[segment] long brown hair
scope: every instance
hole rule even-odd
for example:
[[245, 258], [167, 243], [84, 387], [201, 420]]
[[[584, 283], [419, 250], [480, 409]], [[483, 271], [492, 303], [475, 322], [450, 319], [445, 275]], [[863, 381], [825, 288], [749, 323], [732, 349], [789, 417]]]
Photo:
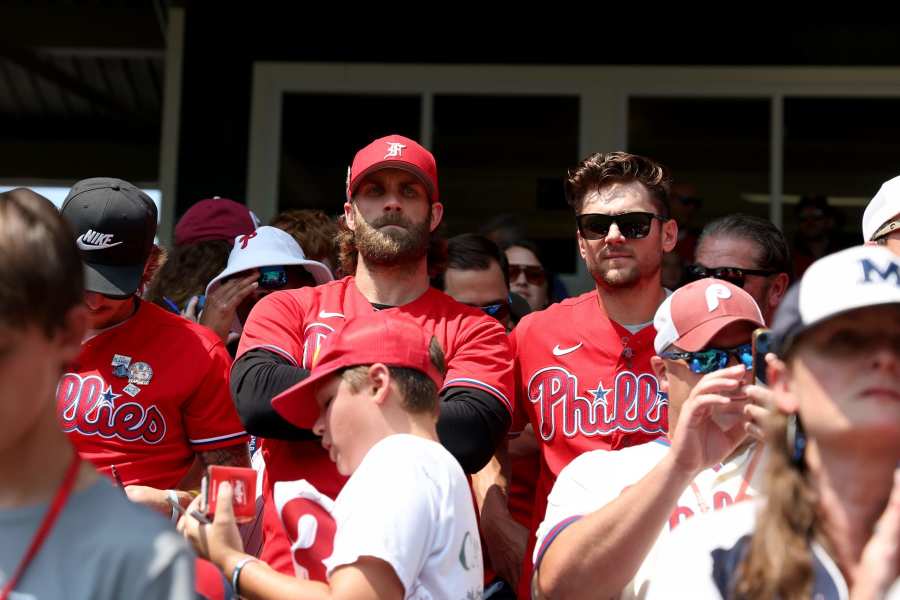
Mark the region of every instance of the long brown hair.
[[146, 299], [166, 308], [163, 298], [168, 298], [182, 309], [192, 296], [203, 294], [209, 282], [225, 268], [231, 248], [230, 242], [220, 240], [211, 240], [177, 247], [168, 252], [166, 261], [157, 273], [146, 295]]
[[777, 411], [770, 418], [767, 429], [767, 441], [769, 453], [765, 477], [766, 503], [761, 509], [748, 551], [739, 568], [732, 596], [742, 600], [770, 599], [776, 597], [782, 600], [808, 600], [812, 594], [813, 576], [813, 563], [810, 544], [819, 522], [817, 511], [817, 494], [809, 478], [809, 473], [791, 461], [792, 448], [788, 447], [788, 416]]

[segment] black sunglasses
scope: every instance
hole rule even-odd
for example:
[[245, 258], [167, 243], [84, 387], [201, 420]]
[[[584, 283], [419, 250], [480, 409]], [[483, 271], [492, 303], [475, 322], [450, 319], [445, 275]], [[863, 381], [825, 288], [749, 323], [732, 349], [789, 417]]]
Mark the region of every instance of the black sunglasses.
[[546, 279], [545, 272], [541, 266], [534, 265], [508, 264], [508, 270], [510, 282], [516, 281], [523, 272], [527, 282], [533, 285], [543, 285]]
[[753, 275], [766, 277], [777, 273], [777, 271], [767, 270], [748, 269], [735, 267], [729, 267], [707, 268], [698, 264], [691, 264], [686, 269], [686, 275], [689, 282], [695, 281], [706, 278], [714, 278], [726, 281], [738, 287], [743, 288], [747, 275]]
[[653, 220], [658, 220], [663, 223], [669, 220], [653, 213], [639, 212], [632, 212], [613, 215], [597, 213], [584, 213], [576, 217], [577, 226], [582, 238], [589, 240], [603, 239], [607, 236], [611, 225], [615, 223], [623, 237], [630, 239], [638, 239], [646, 237], [650, 233]]
[[729, 356], [733, 356], [749, 370], [753, 364], [752, 347], [750, 343], [727, 349], [712, 348], [695, 352], [672, 351], [659, 354], [661, 358], [673, 360], [685, 360], [693, 374], [707, 374], [727, 367]]

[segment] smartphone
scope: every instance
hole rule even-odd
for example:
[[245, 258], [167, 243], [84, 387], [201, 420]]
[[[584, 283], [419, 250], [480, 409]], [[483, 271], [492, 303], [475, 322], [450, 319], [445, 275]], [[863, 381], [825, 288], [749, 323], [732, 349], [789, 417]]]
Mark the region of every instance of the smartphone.
[[766, 328], [760, 328], [753, 331], [752, 338], [753, 372], [756, 384], [767, 385], [767, 378], [766, 371], [767, 367], [765, 359], [766, 354], [770, 352], [771, 339], [770, 338], [770, 330]]
[[202, 504], [205, 508], [206, 515], [211, 519], [215, 513], [219, 486], [224, 481], [230, 482], [233, 492], [233, 506], [236, 522], [243, 523], [251, 521], [256, 517], [255, 497], [257, 474], [253, 468], [222, 466], [214, 465], [209, 467], [201, 483]]

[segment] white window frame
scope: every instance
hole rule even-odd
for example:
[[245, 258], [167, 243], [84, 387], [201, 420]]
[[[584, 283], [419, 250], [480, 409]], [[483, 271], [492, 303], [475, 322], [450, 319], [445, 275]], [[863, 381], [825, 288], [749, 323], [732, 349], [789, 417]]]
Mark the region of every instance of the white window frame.
[[[770, 218], [778, 227], [782, 225], [784, 98], [791, 97], [900, 98], [900, 68], [819, 67], [655, 67], [443, 65], [257, 62], [253, 74], [247, 181], [247, 205], [266, 223], [277, 213], [283, 94], [293, 93], [376, 94], [421, 95], [421, 142], [430, 147], [432, 139], [433, 101], [434, 94], [578, 96], [579, 100], [579, 157], [597, 151], [627, 148], [628, 99], [633, 96], [650, 97], [757, 98], [770, 100], [770, 125], [769, 206]], [[577, 272], [562, 277], [574, 292], [594, 287], [581, 259], [577, 259]]]

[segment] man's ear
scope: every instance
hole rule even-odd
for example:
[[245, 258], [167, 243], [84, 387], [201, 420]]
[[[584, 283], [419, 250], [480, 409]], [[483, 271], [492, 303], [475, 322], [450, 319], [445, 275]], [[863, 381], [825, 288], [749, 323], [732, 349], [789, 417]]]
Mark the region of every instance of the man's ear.
[[354, 208], [352, 201], [348, 200], [343, 204], [344, 212], [344, 220], [347, 227], [350, 231], [355, 231], [355, 222], [356, 212]]
[[431, 212], [430, 231], [435, 231], [440, 224], [442, 220], [444, 209], [443, 205], [439, 202], [434, 202], [431, 206]]
[[661, 233], [661, 238], [662, 248], [664, 252], [671, 252], [676, 246], [678, 239], [678, 226], [675, 219], [670, 219], [662, 224]]
[[773, 277], [772, 281], [767, 294], [767, 301], [771, 310], [774, 311], [780, 303], [784, 296], [789, 286], [789, 276], [785, 273], [779, 273]]
[[663, 393], [668, 394], [669, 383], [668, 380], [668, 369], [665, 360], [656, 355], [651, 358], [651, 367], [658, 381], [659, 388]]

